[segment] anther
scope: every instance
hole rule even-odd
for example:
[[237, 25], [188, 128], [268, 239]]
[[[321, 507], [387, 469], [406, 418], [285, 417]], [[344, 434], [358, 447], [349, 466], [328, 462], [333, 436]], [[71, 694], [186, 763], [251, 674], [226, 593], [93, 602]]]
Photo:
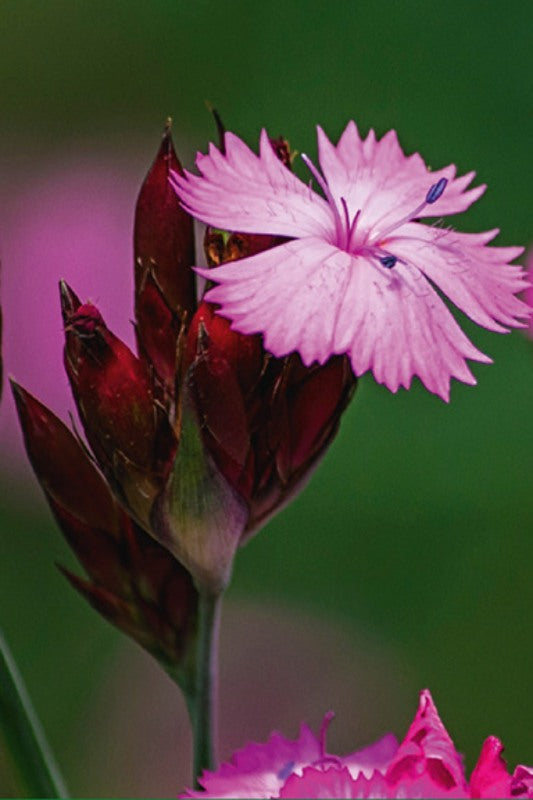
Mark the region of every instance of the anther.
[[432, 204], [440, 198], [444, 191], [447, 185], [448, 181], [447, 179], [443, 177], [436, 183], [431, 186], [426, 196], [426, 204]]
[[392, 255], [387, 255], [379, 258], [380, 263], [387, 269], [392, 269], [396, 264], [398, 259]]
[[322, 189], [331, 208], [335, 219], [336, 233], [338, 242], [342, 241], [343, 235], [343, 222], [341, 218], [336, 204], [332, 194], [326, 181], [317, 168], [306, 154], [302, 153], [301, 158], [319, 185]]

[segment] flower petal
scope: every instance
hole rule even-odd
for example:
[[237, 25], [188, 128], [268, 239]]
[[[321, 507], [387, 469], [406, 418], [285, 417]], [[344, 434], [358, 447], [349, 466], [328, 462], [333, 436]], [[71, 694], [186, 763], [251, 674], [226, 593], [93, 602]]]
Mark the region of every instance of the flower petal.
[[479, 759], [472, 773], [470, 781], [470, 793], [472, 797], [481, 798], [503, 798], [510, 797], [511, 777], [508, 773], [506, 763], [502, 756], [503, 746], [499, 739], [490, 735], [484, 742]]
[[460, 213], [466, 209], [486, 190], [484, 185], [465, 191], [476, 173], [472, 172], [455, 179], [456, 169], [454, 164], [432, 173], [418, 152], [406, 157], [400, 145], [395, 130], [389, 131], [378, 141], [372, 129], [365, 140], [361, 139], [356, 125], [352, 120], [347, 126], [335, 148], [322, 129], [318, 128], [319, 162], [332, 194], [339, 206], [342, 196], [346, 201], [352, 218], [361, 209], [359, 226], [367, 230], [374, 228], [385, 230], [397, 220], [409, 215], [424, 202], [428, 191], [439, 179], [446, 178], [448, 182], [445, 192], [436, 202], [425, 206], [416, 216], [421, 217]]
[[520, 320], [527, 320], [531, 311], [525, 302], [514, 296], [528, 285], [521, 267], [507, 263], [521, 254], [524, 249], [514, 247], [502, 248], [484, 246], [498, 231], [491, 231], [484, 234], [468, 234], [414, 223], [401, 227], [388, 241], [386, 247], [401, 259], [410, 263], [425, 274], [460, 309], [478, 324], [497, 332], [508, 332], [505, 326], [520, 327], [526, 326]]
[[524, 293], [524, 300], [531, 310], [532, 316], [530, 317], [529, 324], [527, 331], [528, 336], [533, 339], [533, 250], [530, 249], [527, 262], [527, 276], [529, 284]]
[[336, 798], [386, 798], [390, 797], [387, 785], [382, 775], [377, 772], [368, 780], [363, 774], [354, 780], [347, 769], [336, 766], [321, 767], [309, 766], [304, 769], [301, 776], [293, 773], [288, 779], [279, 793], [279, 798], [306, 798], [313, 799], [318, 798], [326, 800]]
[[465, 362], [467, 358], [490, 364], [490, 359], [474, 347], [462, 331], [443, 302], [423, 276], [405, 265], [399, 264], [392, 270], [381, 269], [373, 260], [357, 259], [365, 263], [366, 269], [354, 269], [348, 289], [342, 299], [342, 306], [338, 309], [337, 323], [336, 352], [348, 348], [355, 374], [359, 376], [370, 369], [378, 382], [383, 383], [394, 393], [401, 386], [409, 388], [413, 376], [418, 376], [427, 388], [447, 401], [449, 397], [450, 378], [454, 377], [466, 383], [475, 384], [475, 380]]
[[277, 797], [282, 786], [294, 770], [300, 770], [305, 766], [314, 762], [321, 757], [321, 742], [306, 725], [302, 724], [297, 740], [288, 740], [278, 732], [274, 732], [266, 743], [250, 743], [233, 755], [230, 762], [223, 763], [216, 772], [205, 771], [199, 781], [205, 791], [189, 791], [180, 797], [251, 798], [262, 798]]
[[221, 284], [207, 292], [206, 299], [221, 304], [220, 313], [234, 320], [234, 328], [243, 333], [263, 333], [266, 348], [279, 358], [297, 349], [306, 365], [316, 361], [323, 363], [335, 352], [334, 339], [337, 312], [349, 279], [353, 260], [350, 255], [320, 239], [311, 237], [289, 242], [250, 258], [208, 270], [197, 270], [205, 277], [212, 278]]
[[387, 769], [386, 778], [389, 784], [400, 786], [407, 797], [469, 797], [462, 761], [441, 721], [429, 691], [421, 691], [419, 708], [411, 726], [395, 757]]
[[200, 274], [214, 279], [221, 284], [208, 292], [207, 299], [221, 305], [220, 313], [232, 319], [234, 328], [243, 333], [263, 333], [266, 348], [279, 358], [297, 349], [307, 366], [315, 360], [322, 364], [333, 354], [348, 353], [356, 376], [371, 370], [377, 380], [394, 392], [401, 386], [408, 388], [413, 376], [417, 375], [429, 390], [448, 400], [451, 376], [473, 385], [475, 381], [465, 362], [466, 358], [487, 362], [491, 360], [474, 347], [459, 327], [439, 296], [421, 274], [407, 265], [398, 264], [392, 271], [382, 267], [373, 259], [353, 256], [318, 239], [308, 238], [291, 242], [248, 259], [211, 270], [199, 270]]
[[510, 793], [513, 798], [527, 798], [530, 800], [533, 798], [533, 768], [522, 765], [518, 765], [512, 775]]
[[347, 756], [341, 758], [342, 765], [347, 767], [354, 778], [363, 773], [368, 779], [376, 769], [384, 772], [390, 762], [397, 752], [399, 744], [395, 734], [389, 733], [376, 742]]
[[171, 174], [171, 183], [187, 211], [209, 225], [226, 230], [248, 233], [261, 233], [291, 237], [311, 235], [329, 235], [334, 229], [333, 215], [328, 203], [294, 175], [276, 155], [264, 130], [260, 142], [260, 155], [256, 156], [238, 137], [230, 133], [225, 134], [225, 155], [212, 144], [207, 155], [198, 154], [197, 165], [203, 177], [198, 177], [186, 171], [183, 176], [176, 172]]

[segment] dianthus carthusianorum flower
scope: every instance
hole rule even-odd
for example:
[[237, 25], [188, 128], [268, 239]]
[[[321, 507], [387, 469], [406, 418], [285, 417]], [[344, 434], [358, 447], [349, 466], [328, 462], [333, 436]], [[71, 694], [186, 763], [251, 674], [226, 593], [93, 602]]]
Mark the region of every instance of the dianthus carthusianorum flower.
[[226, 133], [223, 154], [212, 144], [207, 155], [199, 154], [196, 162], [202, 176], [173, 174], [173, 185], [187, 211], [207, 224], [226, 230], [282, 236], [288, 240], [275, 247], [242, 260], [199, 272], [218, 284], [206, 295], [241, 334], [263, 333], [266, 348], [279, 357], [297, 350], [306, 364], [323, 363], [333, 354], [348, 354], [357, 377], [369, 370], [394, 393], [400, 386], [409, 387], [413, 376], [418, 376], [429, 390], [448, 400], [451, 377], [470, 384], [476, 383], [465, 359], [490, 362], [467, 338], [442, 299], [442, 293], [476, 323], [497, 333], [521, 326], [529, 314], [526, 305], [514, 295], [526, 286], [521, 267], [509, 263], [523, 251], [516, 247], [495, 248], [486, 246], [499, 231], [469, 234], [418, 221], [425, 217], [440, 217], [464, 211], [483, 193], [485, 186], [467, 190], [475, 173], [457, 177], [453, 164], [432, 173], [418, 153], [406, 157], [393, 130], [378, 141], [372, 130], [363, 141], [354, 122], [349, 122], [336, 147], [318, 127], [319, 170], [306, 155], [301, 156], [324, 195], [319, 194], [290, 171], [276, 155], [264, 130], [261, 137], [258, 157], [234, 134]]
[[332, 715], [326, 715], [318, 738], [306, 725], [302, 725], [298, 739], [290, 740], [275, 732], [265, 744], [250, 743], [233, 755], [231, 762], [222, 764], [216, 772], [205, 772], [199, 781], [204, 791], [189, 791], [182, 797], [245, 798], [533, 798], [533, 768], [518, 765], [511, 776], [502, 757], [503, 746], [496, 737], [490, 736], [484, 741], [479, 759], [469, 779], [466, 778], [461, 755], [456, 750], [440, 718], [429, 691], [421, 691], [419, 707], [413, 722], [401, 745], [390, 733], [374, 744], [344, 757], [333, 756], [326, 751], [325, 734]]

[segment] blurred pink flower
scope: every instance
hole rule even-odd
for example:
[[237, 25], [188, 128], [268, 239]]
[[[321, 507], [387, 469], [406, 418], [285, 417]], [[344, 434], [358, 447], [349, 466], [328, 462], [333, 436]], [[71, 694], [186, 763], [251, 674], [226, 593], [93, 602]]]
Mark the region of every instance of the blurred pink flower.
[[215, 772], [205, 772], [199, 782], [206, 791], [189, 791], [181, 797], [251, 798], [533, 798], [533, 768], [518, 766], [511, 777], [502, 756], [503, 746], [496, 737], [489, 736], [483, 744], [479, 759], [468, 782], [465, 777], [462, 760], [441, 721], [429, 691], [421, 692], [418, 711], [404, 740], [399, 746], [394, 736], [389, 734], [373, 745], [344, 757], [333, 757], [326, 752], [325, 735], [332, 714], [325, 716], [318, 738], [304, 724], [296, 741], [285, 739], [280, 733], [273, 733], [266, 744], [248, 744]]
[[466, 191], [474, 176], [473, 172], [457, 178], [453, 164], [432, 174], [418, 152], [406, 158], [393, 130], [377, 141], [373, 131], [362, 141], [354, 122], [349, 122], [336, 147], [318, 127], [318, 150], [322, 175], [306, 155], [301, 156], [326, 197], [319, 196], [278, 160], [264, 130], [261, 136], [259, 157], [231, 132], [225, 135], [225, 154], [211, 144], [208, 155], [198, 154], [196, 163], [203, 176], [173, 175], [173, 185], [187, 210], [202, 221], [225, 230], [285, 236], [290, 240], [265, 252], [199, 273], [218, 283], [205, 297], [220, 305], [220, 314], [232, 320], [234, 329], [245, 334], [263, 333], [266, 348], [279, 357], [297, 350], [306, 365], [325, 362], [332, 354], [348, 354], [357, 377], [369, 370], [394, 393], [401, 386], [408, 387], [416, 374], [429, 390], [448, 400], [451, 377], [472, 385], [476, 382], [466, 363], [467, 358], [487, 363], [491, 360], [471, 344], [440, 297], [437, 288], [476, 323], [496, 332], [507, 332], [508, 327], [521, 327], [529, 312], [525, 304], [513, 295], [525, 288], [522, 268], [508, 263], [522, 253], [522, 247], [490, 248], [486, 246], [499, 231], [465, 235], [452, 229], [419, 224], [419, 218], [455, 214], [468, 208], [484, 191], [484, 185]]

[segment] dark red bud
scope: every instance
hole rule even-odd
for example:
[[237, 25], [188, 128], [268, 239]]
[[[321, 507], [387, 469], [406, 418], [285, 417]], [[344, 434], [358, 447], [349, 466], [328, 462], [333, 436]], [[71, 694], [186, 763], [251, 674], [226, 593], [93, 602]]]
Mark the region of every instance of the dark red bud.
[[[80, 305], [72, 311], [63, 303], [66, 336], [65, 353], [65, 365], [79, 413], [87, 438], [99, 464], [116, 491], [138, 519], [147, 524], [152, 500], [162, 487], [170, 469], [176, 446], [176, 441], [165, 410], [155, 398], [147, 364], [133, 354], [106, 326], [99, 311], [90, 303]], [[66, 290], [62, 289], [62, 301], [66, 296]]]
[[[174, 357], [176, 338], [176, 320], [182, 320], [185, 312], [191, 317], [196, 306], [196, 284], [195, 275], [191, 268], [195, 259], [193, 220], [183, 209], [176, 194], [170, 186], [169, 177], [171, 171], [184, 172], [174, 150], [170, 132], [170, 125], [167, 125], [159, 151], [140, 191], [136, 207], [134, 231], [135, 269], [135, 307], [136, 329], [140, 353], [147, 357], [156, 369], [161, 369], [160, 379], [166, 381], [167, 373], [175, 367]], [[158, 344], [165, 335], [170, 343], [163, 351], [158, 350]], [[157, 301], [152, 290], [156, 286], [164, 303]], [[166, 314], [164, 305], [171, 314]]]
[[116, 450], [121, 451], [129, 460], [142, 467], [152, 466], [156, 419], [153, 394], [147, 367], [131, 350], [108, 329], [99, 311], [90, 303], [85, 303], [70, 314], [64, 312], [66, 337], [65, 366], [88, 438], [99, 461], [111, 461]]

